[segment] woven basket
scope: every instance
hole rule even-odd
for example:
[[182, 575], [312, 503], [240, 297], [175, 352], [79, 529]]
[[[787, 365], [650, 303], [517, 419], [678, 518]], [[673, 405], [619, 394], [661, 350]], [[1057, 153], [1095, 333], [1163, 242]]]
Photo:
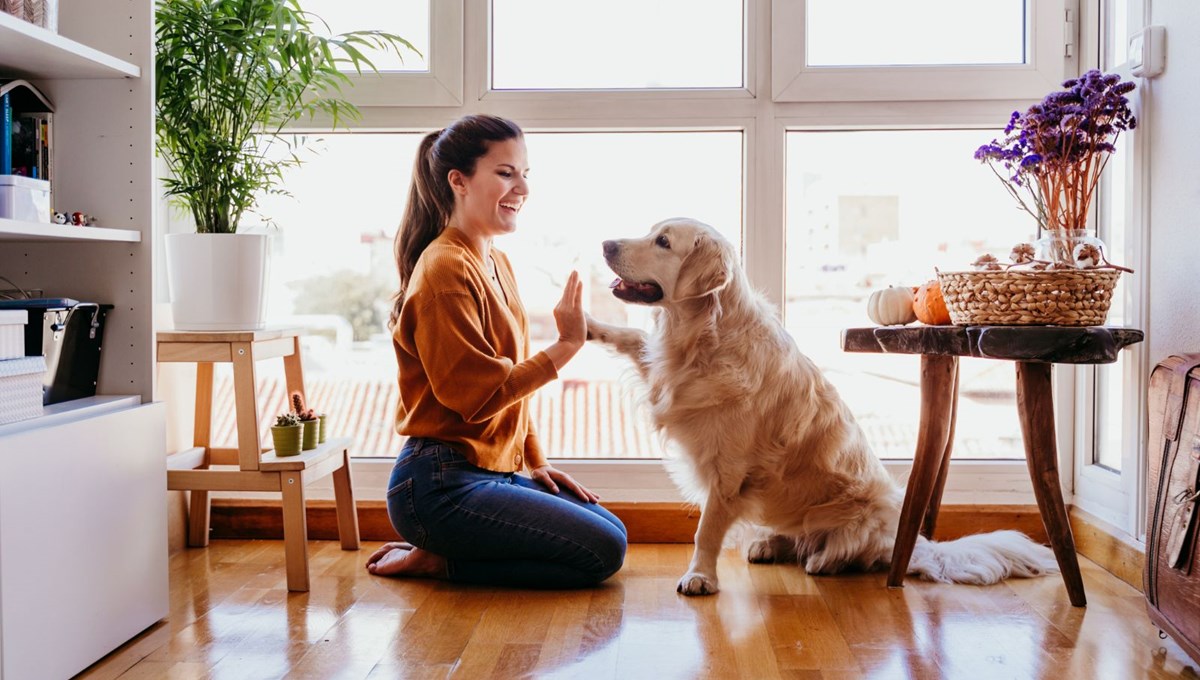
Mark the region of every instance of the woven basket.
[[1110, 306], [1113, 290], [1120, 274], [1118, 270], [1104, 269], [1035, 271], [1011, 269], [1000, 271], [937, 272], [942, 291], [953, 325], [1047, 325], [1086, 326], [1103, 324]]

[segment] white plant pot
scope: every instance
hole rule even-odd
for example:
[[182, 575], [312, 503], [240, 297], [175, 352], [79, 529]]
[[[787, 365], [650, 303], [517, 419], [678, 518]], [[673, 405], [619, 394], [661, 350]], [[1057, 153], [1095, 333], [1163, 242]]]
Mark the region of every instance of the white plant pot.
[[187, 233], [165, 235], [169, 287], [175, 329], [186, 331], [260, 330], [265, 327], [265, 299], [269, 249], [268, 236], [264, 234], [211, 234]]

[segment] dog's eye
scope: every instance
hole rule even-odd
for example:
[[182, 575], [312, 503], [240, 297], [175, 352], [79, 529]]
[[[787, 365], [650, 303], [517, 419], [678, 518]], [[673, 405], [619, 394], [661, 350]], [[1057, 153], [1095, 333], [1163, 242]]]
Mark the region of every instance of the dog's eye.
[[670, 245], [669, 241], [665, 235], [661, 235], [656, 238], [655, 243], [657, 246], [666, 249], [670, 249]]

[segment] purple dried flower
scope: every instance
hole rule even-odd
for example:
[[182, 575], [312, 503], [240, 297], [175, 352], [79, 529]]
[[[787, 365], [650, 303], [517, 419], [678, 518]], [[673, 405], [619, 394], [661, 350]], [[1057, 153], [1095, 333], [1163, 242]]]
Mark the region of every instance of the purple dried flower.
[[1119, 75], [1090, 70], [1079, 77], [1065, 80], [1062, 89], [1048, 94], [1024, 113], [1014, 112], [1005, 128], [1003, 137], [979, 147], [974, 155], [980, 162], [988, 164], [1023, 208], [1037, 219], [1041, 228], [1053, 230], [1085, 228], [1090, 203], [1101, 173], [1121, 132], [1137, 128], [1126, 95], [1136, 87], [1133, 82], [1121, 82]]

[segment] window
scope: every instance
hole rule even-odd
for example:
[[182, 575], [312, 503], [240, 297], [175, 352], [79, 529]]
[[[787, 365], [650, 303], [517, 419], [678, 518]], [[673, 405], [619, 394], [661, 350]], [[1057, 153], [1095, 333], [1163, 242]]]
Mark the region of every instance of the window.
[[[882, 458], [911, 458], [915, 445], [920, 402], [919, 357], [844, 353], [838, 341], [843, 328], [871, 324], [866, 317], [866, 299], [873, 290], [890, 285], [916, 286], [933, 277], [935, 269], [962, 269], [983, 251], [1004, 257], [1016, 243], [1031, 241], [1031, 218], [1017, 209], [989, 171], [973, 158], [974, 149], [997, 136], [998, 130], [910, 130], [857, 132], [795, 131], [787, 135], [787, 285], [786, 324], [804, 352], [824, 369], [862, 425], [876, 453]], [[1024, 459], [1015, 401], [1015, 376], [1011, 363], [965, 358], [960, 361], [960, 381], [954, 456], [961, 459]]]
[[944, 0], [910, 3], [881, 0], [777, 0], [772, 3], [772, 90], [775, 101], [871, 101], [997, 99], [999, 91], [1016, 98], [1039, 98], [1051, 90], [1075, 64], [1078, 11], [1061, 0], [979, 0], [967, 3]]
[[372, 50], [365, 53], [380, 72], [408, 71], [419, 72], [428, 71], [430, 38], [429, 31], [430, 9], [429, 2], [374, 3], [348, 3], [335, 0], [301, 0], [303, 9], [320, 17], [326, 22], [331, 33], [336, 34], [369, 28], [397, 34], [411, 43], [420, 53], [405, 52], [401, 54], [388, 50]]
[[[1147, 378], [1150, 369], [1145, 342], [1124, 349], [1116, 363], [1079, 371], [1076, 391], [1082, 398], [1076, 413], [1082, 427], [1075, 441], [1075, 505], [1121, 529], [1136, 539], [1144, 536], [1144, 460], [1139, 455], [1144, 445]], [[1148, 4], [1138, 0], [1104, 0], [1098, 3], [1099, 14], [1096, 26], [1102, 68], [1139, 85], [1128, 97], [1140, 124], [1137, 129], [1122, 134], [1103, 176], [1094, 217], [1111, 261], [1134, 268], [1134, 275], [1123, 274], [1117, 284], [1107, 323], [1145, 329], [1147, 316], [1146, 286], [1148, 281], [1147, 214], [1143, 197], [1146, 147], [1142, 99], [1147, 80], [1132, 78], [1127, 62], [1126, 46], [1130, 33], [1143, 27]]]
[[556, 0], [494, 0], [492, 22], [492, 86], [497, 89], [569, 89], [708, 88], [734, 88], [743, 86], [743, 9], [741, 0], [708, 1], [700, 12], [692, 0], [609, 0], [603, 3], [581, 3]]
[[805, 33], [807, 40], [806, 65], [815, 67], [856, 66], [910, 66], [988, 64], [1024, 64], [1027, 60], [1025, 3], [1011, 0], [977, 0], [968, 4], [952, 0], [928, 0], [919, 4], [879, 0], [808, 0]]
[[[522, 298], [535, 322], [543, 324], [569, 267], [579, 267], [588, 282], [588, 311], [648, 324], [648, 310], [613, 303], [606, 288], [608, 273], [599, 260], [601, 240], [642, 234], [657, 220], [683, 214], [708, 221], [741, 245], [751, 282], [777, 304], [802, 350], [823, 366], [862, 419], [880, 455], [902, 476], [915, 445], [917, 365], [901, 357], [842, 356], [835, 332], [846, 324], [866, 325], [864, 294], [876, 285], [915, 285], [932, 276], [932, 266], [963, 266], [984, 247], [1001, 255], [1029, 235], [1029, 223], [972, 153], [1007, 121], [1008, 113], [1057, 88], [1063, 73], [1076, 69], [1070, 17], [1062, 0], [986, 1], [988, 27], [996, 42], [954, 40], [957, 2], [912, 5], [913, 27], [876, 40], [866, 22], [874, 5], [856, 1], [858, 25], [849, 27], [831, 0], [722, 0], [697, 11], [692, 2], [620, 2], [592, 15], [587, 4], [526, 0], [435, 0], [429, 4], [428, 72], [401, 71], [359, 80], [350, 96], [365, 109], [352, 134], [321, 134], [323, 151], [288, 182], [294, 202], [278, 196], [263, 204], [281, 226], [272, 314], [307, 316], [315, 322], [306, 376], [314, 389], [323, 378], [394, 384], [394, 362], [366, 305], [356, 321], [328, 319], [328, 310], [297, 306], [305, 279], [332, 290], [337, 272], [386, 273], [394, 286], [390, 249], [419, 135], [468, 113], [487, 112], [510, 117], [527, 129], [533, 192], [516, 237], [496, 241], [517, 265]], [[672, 488], [657, 460], [602, 460], [610, 456], [658, 456], [660, 441], [648, 433], [624, 359], [590, 347], [538, 400], [552, 456], [609, 499], [673, 499], [653, 492]], [[964, 361], [957, 456], [991, 460], [965, 461], [974, 474], [950, 475], [947, 502], [1030, 503], [1020, 445], [1010, 364]], [[362, 437], [359, 455], [390, 459], [399, 447], [391, 433], [393, 403], [368, 389], [349, 395]], [[382, 498], [388, 465], [363, 461], [355, 473], [362, 497]], [[841, 41], [808, 40], [819, 27]], [[418, 30], [387, 26], [410, 40]], [[931, 38], [911, 39], [925, 25]], [[914, 53], [918, 41], [936, 50]], [[605, 427], [617, 417], [627, 425]]]
[[334, 34], [352, 30], [375, 29], [396, 34], [410, 42], [421, 54], [405, 50], [402, 54], [386, 51], [373, 51], [368, 55], [381, 73], [348, 74], [354, 86], [347, 90], [347, 99], [361, 107], [459, 106], [463, 104], [463, 0], [426, 0], [399, 2], [340, 2], [336, 0], [302, 0], [301, 5], [326, 21]]

